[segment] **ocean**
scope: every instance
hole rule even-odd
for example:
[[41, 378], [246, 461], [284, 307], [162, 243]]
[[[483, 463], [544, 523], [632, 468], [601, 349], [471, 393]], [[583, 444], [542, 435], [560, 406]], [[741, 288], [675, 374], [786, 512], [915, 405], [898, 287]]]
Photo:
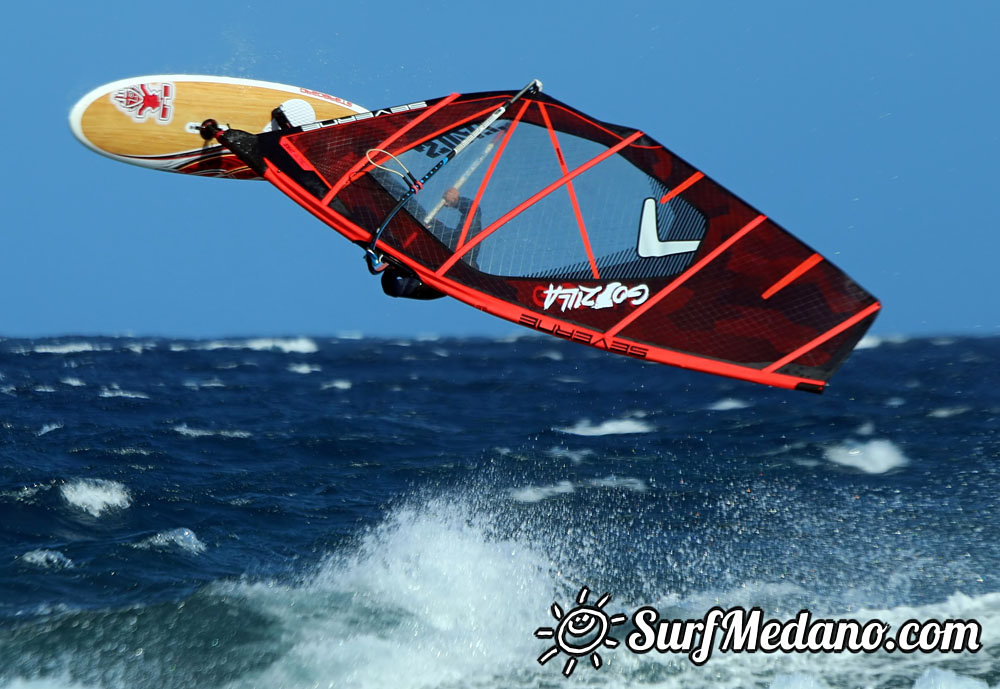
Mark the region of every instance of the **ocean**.
[[[667, 687], [983, 689], [1000, 685], [1000, 337], [864, 339], [823, 396], [774, 389], [621, 358], [550, 337], [374, 339], [308, 337], [204, 340], [82, 337], [0, 340], [0, 689], [418, 687]], [[711, 607], [760, 606], [769, 618], [791, 620], [801, 609], [834, 620], [976, 620], [982, 627], [982, 649], [975, 653], [715, 653], [700, 667], [682, 653], [633, 653], [623, 644], [600, 651], [601, 667], [584, 657], [567, 678], [563, 656], [541, 665], [537, 660], [553, 643], [534, 634], [575, 603], [582, 587], [611, 614], [653, 606], [664, 619], [701, 619]], [[631, 623], [613, 629], [622, 642]]]

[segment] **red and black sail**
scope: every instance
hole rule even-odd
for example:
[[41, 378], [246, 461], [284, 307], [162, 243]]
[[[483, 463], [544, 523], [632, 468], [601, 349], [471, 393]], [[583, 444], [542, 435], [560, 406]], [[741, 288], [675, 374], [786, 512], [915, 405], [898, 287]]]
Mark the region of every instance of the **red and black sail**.
[[[366, 246], [376, 229], [409, 192], [410, 197], [381, 233], [376, 248], [386, 260], [413, 271], [427, 285], [488, 312], [530, 328], [630, 356], [776, 386], [820, 391], [871, 324], [880, 306], [876, 299], [821, 255], [643, 132], [598, 121], [540, 92], [518, 99], [457, 158], [439, 170], [415, 195], [402, 170], [419, 176], [436, 164], [513, 94], [492, 92], [447, 97], [258, 135], [228, 130], [219, 138], [268, 181], [350, 240]], [[440, 199], [457, 187], [460, 203], [443, 203]]]

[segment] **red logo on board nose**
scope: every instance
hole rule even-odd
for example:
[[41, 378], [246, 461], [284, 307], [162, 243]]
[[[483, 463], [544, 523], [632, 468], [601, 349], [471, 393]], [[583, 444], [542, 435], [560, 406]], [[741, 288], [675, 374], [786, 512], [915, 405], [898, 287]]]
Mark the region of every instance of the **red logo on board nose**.
[[152, 114], [159, 123], [167, 123], [171, 121], [173, 114], [172, 100], [174, 95], [174, 85], [170, 83], [160, 83], [158, 89], [149, 84], [142, 84], [135, 86], [130, 86], [117, 90], [111, 94], [111, 100], [120, 111], [131, 116], [134, 121], [143, 122]]

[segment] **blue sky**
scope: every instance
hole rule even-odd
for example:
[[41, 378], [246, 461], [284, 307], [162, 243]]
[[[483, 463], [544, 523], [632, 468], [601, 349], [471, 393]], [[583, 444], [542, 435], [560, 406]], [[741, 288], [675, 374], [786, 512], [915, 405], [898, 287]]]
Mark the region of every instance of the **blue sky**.
[[999, 160], [1000, 2], [859, 2], [621, 2], [374, 3], [57, 3], [41, 17], [29, 3], [16, 3], [5, 11], [2, 83], [7, 145], [3, 175], [3, 270], [0, 274], [0, 335], [119, 334], [191, 336], [333, 334], [348, 332], [382, 335], [507, 333], [518, 329], [452, 300], [424, 303], [388, 299], [363, 265], [362, 252], [264, 183], [190, 178], [144, 170], [99, 157], [74, 141], [65, 121], [72, 103], [100, 83], [143, 74], [196, 73], [241, 76], [311, 87], [375, 108], [458, 92], [518, 87], [537, 76], [547, 92], [602, 120], [639, 127], [756, 206], [833, 260], [884, 302], [873, 332], [881, 334], [1000, 334], [996, 284], [1000, 207], [996, 202]]

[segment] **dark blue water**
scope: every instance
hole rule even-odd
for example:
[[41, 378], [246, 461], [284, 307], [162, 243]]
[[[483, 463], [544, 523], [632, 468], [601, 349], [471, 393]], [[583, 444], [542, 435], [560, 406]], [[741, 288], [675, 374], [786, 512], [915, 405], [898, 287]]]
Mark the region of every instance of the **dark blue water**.
[[[673, 687], [980, 687], [1000, 684], [1000, 338], [865, 341], [822, 396], [776, 390], [620, 358], [553, 339], [396, 341], [305, 338], [207, 341], [80, 337], [0, 341], [0, 687], [555, 687], [570, 684]], [[612, 593], [616, 612], [651, 603], [665, 615], [699, 618], [712, 606], [760, 605], [772, 616], [791, 617], [802, 608], [830, 616], [886, 619], [973, 618], [983, 623], [985, 648], [976, 655], [717, 655], [700, 669], [682, 657], [607, 651], [603, 668], [580, 667], [569, 680], [534, 660], [548, 645], [532, 636], [554, 602], [569, 603], [582, 585]]]

